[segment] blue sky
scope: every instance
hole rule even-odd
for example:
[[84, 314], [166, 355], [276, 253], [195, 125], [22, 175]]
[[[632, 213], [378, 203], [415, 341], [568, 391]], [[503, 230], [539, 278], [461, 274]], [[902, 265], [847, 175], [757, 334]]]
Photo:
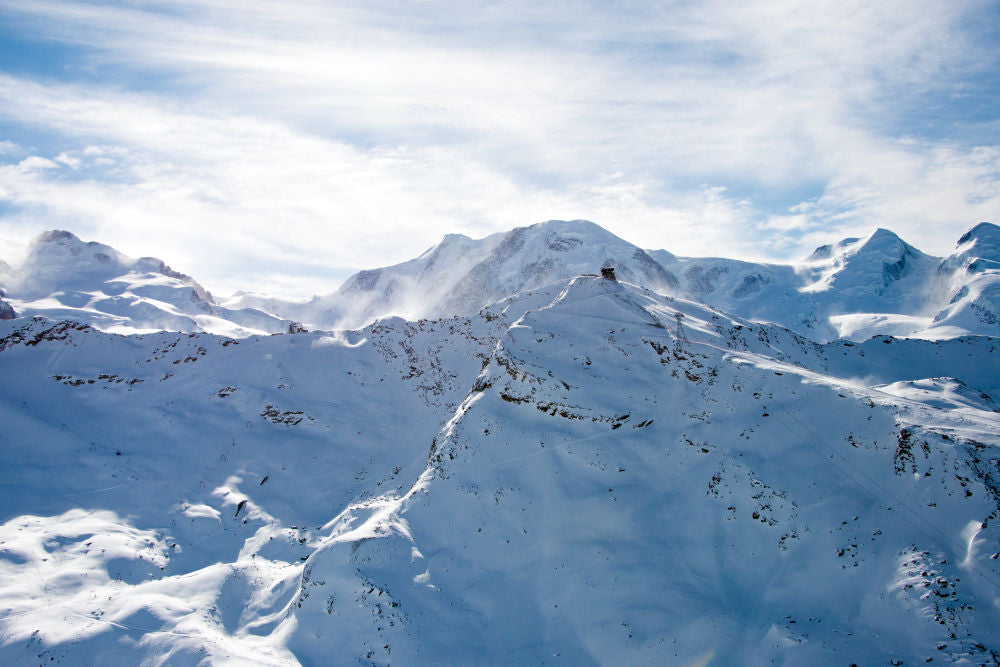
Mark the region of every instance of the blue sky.
[[0, 0], [0, 237], [24, 242], [43, 229], [65, 228], [133, 255], [156, 255], [222, 295], [239, 288], [302, 296], [332, 290], [352, 271], [410, 259], [451, 231], [476, 237], [548, 219], [590, 218], [633, 243], [681, 254], [784, 260], [800, 257], [818, 245], [886, 226], [928, 253], [948, 254], [960, 234], [981, 220], [1000, 221], [1000, 33], [1000, 3], [979, 1], [689, 2], [364, 1], [274, 3], [253, 0], [90, 2]]

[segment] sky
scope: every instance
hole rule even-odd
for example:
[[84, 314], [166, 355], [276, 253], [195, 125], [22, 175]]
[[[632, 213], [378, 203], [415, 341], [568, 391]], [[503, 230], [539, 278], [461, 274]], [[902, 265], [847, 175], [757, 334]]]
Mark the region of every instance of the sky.
[[589, 219], [639, 246], [681, 254], [790, 262], [818, 246], [885, 226], [925, 252], [947, 256], [962, 233], [980, 221], [1000, 222], [1000, 2], [979, 0], [690, 1], [364, 0], [282, 2], [251, 0], [104, 1], [0, 0], [0, 237], [24, 244], [43, 229], [63, 228], [134, 256], [155, 255], [222, 296], [241, 288], [294, 298], [333, 291], [350, 273], [414, 258], [449, 232], [478, 237], [550, 219]]

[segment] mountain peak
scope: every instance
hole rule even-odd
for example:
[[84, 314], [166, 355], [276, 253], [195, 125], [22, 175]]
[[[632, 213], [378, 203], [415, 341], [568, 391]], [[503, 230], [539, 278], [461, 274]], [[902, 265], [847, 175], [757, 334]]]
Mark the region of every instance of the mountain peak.
[[876, 228], [868, 237], [862, 240], [858, 246], [858, 252], [868, 252], [875, 251], [897, 256], [912, 248], [896, 234], [890, 230], [883, 228]]
[[987, 242], [991, 245], [1000, 246], [1000, 226], [987, 222], [981, 222], [972, 228], [958, 239], [958, 245], [966, 244], [971, 241], [980, 241]]
[[594, 274], [604, 267], [614, 267], [619, 279], [666, 291], [676, 288], [677, 279], [639, 248], [615, 235], [597, 224], [586, 220], [550, 220], [525, 227], [518, 227], [503, 235], [494, 247], [458, 281], [437, 307], [440, 312], [474, 312], [485, 305], [510, 295], [584, 274]]
[[[211, 294], [191, 277], [173, 269], [160, 259], [153, 257], [134, 258], [100, 242], [85, 242], [71, 232], [59, 229], [46, 231], [36, 236], [28, 246], [26, 255], [15, 269], [0, 263], [0, 276], [10, 295], [4, 299], [21, 315], [41, 315], [55, 319], [77, 318], [104, 330], [126, 332], [157, 330], [188, 331], [211, 330], [221, 334], [241, 336], [287, 330], [287, 321], [252, 309], [233, 310], [216, 306]], [[9, 310], [0, 306], [0, 319]]]
[[78, 243], [82, 244], [82, 241], [74, 234], [68, 231], [62, 230], [48, 230], [39, 234], [34, 240], [35, 243], [61, 243], [65, 244]]
[[810, 257], [803, 273], [811, 282], [800, 291], [812, 294], [836, 290], [841, 298], [865, 301], [876, 297], [882, 302], [893, 301], [896, 308], [903, 308], [902, 302], [915, 297], [906, 289], [899, 286], [901, 279], [909, 278], [905, 284], [917, 286], [915, 294], [920, 292], [928, 279], [936, 260], [908, 244], [892, 231], [878, 227], [866, 237], [845, 239], [835, 245], [818, 248]]
[[805, 261], [810, 262], [818, 262], [830, 260], [836, 258], [843, 259], [850, 255], [875, 252], [893, 256], [900, 256], [908, 251], [919, 252], [890, 230], [879, 227], [866, 237], [847, 237], [835, 244], [829, 244], [818, 247], [813, 252]]
[[569, 235], [586, 238], [606, 240], [611, 239], [624, 242], [622, 239], [598, 224], [588, 220], [581, 219], [567, 220], [554, 219], [533, 224], [524, 229], [533, 234], [542, 233], [547, 233], [559, 235]]
[[870, 236], [869, 239], [880, 238], [890, 238], [899, 240], [900, 237], [892, 231], [886, 228], [877, 227], [874, 231]]
[[29, 265], [44, 258], [43, 262], [50, 263], [54, 261], [78, 264], [84, 260], [84, 255], [96, 264], [109, 265], [116, 265], [127, 264], [133, 261], [109, 246], [96, 242], [85, 242], [71, 232], [63, 230], [49, 230], [39, 234], [29, 244], [27, 258], [24, 265]]
[[530, 229], [538, 229], [566, 231], [598, 230], [602, 232], [608, 232], [604, 228], [595, 222], [583, 219], [563, 220], [565, 219], [551, 219], [549, 220], [529, 225]]
[[[616, 281], [592, 275], [581, 275], [570, 280], [556, 298], [548, 306], [538, 309], [537, 314], [555, 315], [574, 318], [573, 328], [583, 326], [579, 320], [597, 325], [600, 329], [604, 330], [603, 320], [610, 326], [637, 325], [665, 328], [658, 318], [649, 308], [660, 302], [663, 297], [654, 297], [652, 292], [640, 286]], [[666, 311], [659, 307], [661, 315]]]

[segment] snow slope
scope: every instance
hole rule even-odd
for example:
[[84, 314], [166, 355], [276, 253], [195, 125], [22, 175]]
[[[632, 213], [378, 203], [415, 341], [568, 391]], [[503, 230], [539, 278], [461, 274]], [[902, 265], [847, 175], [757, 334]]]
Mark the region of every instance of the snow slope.
[[486, 304], [555, 281], [613, 266], [619, 277], [663, 294], [689, 298], [754, 321], [774, 322], [821, 342], [845, 338], [858, 341], [880, 334], [938, 339], [970, 334], [1000, 335], [1000, 310], [997, 303], [1000, 228], [984, 222], [962, 237], [955, 255], [944, 259], [929, 256], [882, 228], [863, 238], [851, 238], [821, 247], [800, 263], [786, 265], [754, 263], [731, 259], [678, 257], [665, 250], [643, 250], [590, 222], [553, 220], [476, 240], [451, 234], [418, 258], [399, 265], [360, 272], [348, 279], [338, 292], [299, 304], [243, 292], [225, 303], [232, 307], [253, 307], [318, 328], [357, 327], [391, 314], [411, 319], [475, 313]]
[[761, 264], [722, 258], [691, 258], [677, 257], [664, 250], [648, 251], [648, 254], [679, 279], [679, 286], [673, 293], [754, 320], [775, 322], [817, 340], [837, 339], [838, 334], [819, 300], [813, 295], [802, 291], [805, 282], [792, 265]]
[[[680, 294], [751, 319], [778, 323], [817, 340], [832, 340], [840, 337], [859, 340], [878, 334], [901, 335], [915, 334], [929, 326], [938, 307], [932, 293], [932, 286], [941, 260], [922, 253], [888, 230], [878, 229], [866, 238], [851, 238], [818, 248], [803, 262], [793, 265], [756, 264], [723, 259], [677, 258], [662, 250], [649, 253], [668, 269], [681, 276]], [[997, 333], [975, 326], [960, 333]]]
[[0, 416], [6, 432], [0, 505], [0, 662], [153, 662], [233, 664], [498, 664], [768, 664], [908, 664], [928, 661], [1000, 664], [1000, 538], [996, 522], [1000, 499], [1000, 340], [980, 336], [937, 341], [888, 338], [818, 344], [776, 325], [759, 325], [627, 283], [582, 276], [506, 299], [474, 316], [412, 322], [389, 318], [357, 331], [229, 339], [208, 334], [117, 336], [80, 325], [25, 319], [0, 322]]
[[287, 645], [296, 621], [292, 612], [305, 562], [341, 511], [416, 477], [424, 467], [428, 443], [468, 389], [457, 376], [474, 376], [491, 347], [495, 323], [452, 320], [433, 323], [381, 322], [362, 332], [255, 337], [239, 340], [203, 334], [160, 333], [125, 337], [101, 333], [83, 324], [20, 319], [5, 324], [1, 341], [4, 484], [0, 488], [0, 664], [21, 664], [36, 660], [128, 665], [146, 658], [184, 663], [292, 664], [295, 660]]
[[6, 299], [18, 314], [83, 320], [103, 330], [127, 333], [160, 330], [185, 331], [205, 331], [238, 336], [288, 330], [289, 322], [257, 310], [224, 308], [215, 304], [210, 294], [192, 278], [173, 270], [159, 259], [148, 257], [136, 259], [124, 255], [109, 246], [94, 242], [85, 243], [68, 231], [50, 231], [37, 236], [28, 247], [24, 259], [15, 267], [0, 271], [0, 284], [6, 293]]

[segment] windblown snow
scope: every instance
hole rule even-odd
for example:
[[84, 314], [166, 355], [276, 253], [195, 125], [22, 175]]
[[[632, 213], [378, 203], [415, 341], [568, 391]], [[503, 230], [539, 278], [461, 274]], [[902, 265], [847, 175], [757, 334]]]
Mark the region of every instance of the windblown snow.
[[614, 265], [618, 277], [663, 294], [691, 299], [754, 321], [773, 322], [824, 343], [843, 337], [857, 341], [879, 334], [939, 339], [965, 335], [1000, 335], [1000, 228], [987, 222], [976, 226], [959, 240], [955, 253], [946, 258], [932, 257], [909, 245], [889, 230], [878, 229], [869, 236], [820, 247], [806, 259], [791, 265], [761, 264], [718, 258], [681, 258], [663, 250], [644, 250], [587, 221], [550, 221], [477, 240], [450, 234], [420, 257], [400, 265], [364, 271], [349, 278], [337, 293], [295, 303], [243, 293], [224, 303], [234, 308], [252, 307], [317, 328], [360, 327], [380, 317], [395, 315], [413, 319], [475, 313], [482, 307], [513, 294]]
[[[233, 326], [241, 305], [217, 306], [198, 284], [155, 260], [133, 260], [59, 232], [39, 241], [3, 286], [14, 317], [0, 321], [0, 458], [0, 664], [96, 664], [829, 664], [1000, 663], [1000, 338], [988, 335], [997, 257], [996, 227], [979, 224], [946, 260], [928, 257], [886, 230], [823, 248], [795, 268], [682, 258], [639, 250], [590, 223], [547, 223], [478, 241], [453, 235], [413, 262], [352, 277], [335, 299], [278, 317], [262, 298], [253, 317], [271, 317], [284, 335], [251, 334], [246, 324], [221, 336], [178, 304], [186, 299]], [[307, 331], [287, 321], [327, 307], [341, 310], [355, 292], [358, 319], [425, 293], [430, 320], [418, 309], [349, 329]], [[141, 327], [105, 303], [119, 287], [130, 308], [144, 304], [182, 320]], [[761, 309], [755, 316], [728, 306], [742, 300]], [[612, 264], [619, 281], [592, 275]]]

